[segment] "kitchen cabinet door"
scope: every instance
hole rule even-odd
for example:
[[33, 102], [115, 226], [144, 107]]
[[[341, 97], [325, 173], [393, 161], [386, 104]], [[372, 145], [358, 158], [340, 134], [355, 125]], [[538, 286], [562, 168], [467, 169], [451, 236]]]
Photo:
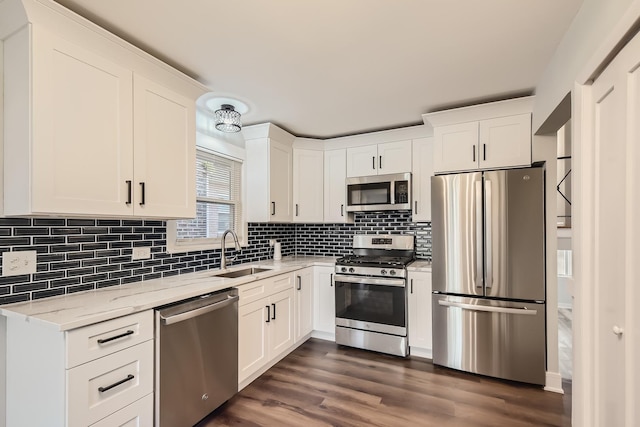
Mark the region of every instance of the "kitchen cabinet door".
[[[27, 214], [132, 215], [132, 205], [126, 203], [128, 195], [126, 181], [131, 180], [133, 175], [132, 84], [132, 72], [89, 51], [81, 48], [40, 28], [32, 28], [32, 40], [27, 27], [5, 42], [5, 105], [9, 106], [5, 113], [5, 213], [10, 215]], [[29, 105], [32, 115], [29, 119]]]
[[239, 321], [238, 328], [239, 340], [238, 381], [241, 383], [250, 376], [266, 364], [269, 360], [268, 335], [269, 332], [267, 320], [267, 309], [269, 302], [269, 298], [264, 298], [239, 307]]
[[346, 149], [340, 149], [336, 150], [329, 150], [324, 152], [324, 223], [342, 223], [346, 222], [347, 216], [345, 207], [346, 203]]
[[472, 122], [441, 126], [434, 128], [434, 154], [433, 163], [435, 172], [448, 172], [470, 170], [478, 169], [478, 152], [479, 122]]
[[378, 174], [389, 174], [410, 172], [412, 167], [412, 142], [410, 139], [405, 141], [400, 141], [378, 144]]
[[413, 162], [412, 168], [413, 202], [412, 220], [415, 222], [427, 222], [431, 221], [431, 178], [434, 174], [433, 169], [433, 138], [423, 138], [413, 140], [413, 154], [412, 158]]
[[334, 267], [328, 267], [316, 266], [314, 269], [314, 314], [313, 329], [321, 339], [322, 338], [335, 340], [335, 289], [333, 281]]
[[314, 310], [313, 303], [313, 279], [314, 281], [313, 267], [300, 270], [295, 273], [295, 343], [301, 340], [313, 330], [313, 314]]
[[271, 314], [271, 320], [268, 326], [269, 332], [269, 355], [271, 360], [291, 347], [294, 342], [294, 300], [293, 289], [277, 293], [270, 297]]
[[353, 177], [375, 175], [378, 173], [378, 152], [377, 145], [368, 145], [370, 146], [351, 147], [346, 149], [347, 161], [347, 177]]
[[319, 222], [323, 222], [323, 201], [324, 195], [323, 191], [324, 159], [324, 151], [299, 149], [295, 148], [293, 152], [293, 221], [302, 223]]
[[272, 207], [272, 211], [271, 220], [275, 222], [291, 222], [292, 218], [292, 149], [282, 144], [280, 144], [272, 140], [270, 146], [270, 191]]
[[196, 154], [195, 133], [195, 103], [191, 100], [141, 76], [134, 75], [134, 166], [133, 201], [134, 211], [137, 216], [167, 218], [192, 218], [196, 216], [195, 183], [195, 158]]
[[510, 116], [480, 121], [479, 128], [479, 143], [478, 149], [479, 168], [484, 169], [519, 166], [530, 166], [532, 157], [531, 150], [531, 114], [522, 114], [520, 115]]
[[432, 281], [431, 272], [421, 272], [409, 271], [408, 277], [409, 285], [408, 308], [409, 321], [408, 336], [412, 354], [430, 358], [432, 350], [432, 306], [431, 302], [432, 294]]

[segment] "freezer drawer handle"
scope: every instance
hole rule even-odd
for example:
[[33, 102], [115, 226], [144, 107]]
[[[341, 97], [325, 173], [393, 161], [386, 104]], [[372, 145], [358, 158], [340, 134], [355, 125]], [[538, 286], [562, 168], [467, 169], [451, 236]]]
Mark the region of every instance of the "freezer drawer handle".
[[238, 301], [239, 297], [237, 296], [228, 296], [227, 299], [193, 310], [167, 317], [160, 316], [162, 325], [169, 325], [193, 318], [200, 315], [223, 308]]
[[108, 342], [134, 334], [134, 330], [127, 330], [126, 332], [108, 338], [100, 339], [97, 340], [97, 343], [100, 344], [108, 343]]
[[532, 315], [534, 316], [537, 315], [537, 310], [531, 310], [525, 307], [519, 308], [509, 308], [489, 306], [481, 306], [470, 304], [452, 302], [448, 301], [441, 300], [438, 301], [439, 305], [459, 308], [477, 311], [491, 312], [511, 314]]
[[98, 390], [100, 393], [105, 392], [111, 389], [127, 382], [134, 379], [135, 377], [134, 375], [130, 374], [127, 377], [117, 382], [105, 387], [99, 387]]

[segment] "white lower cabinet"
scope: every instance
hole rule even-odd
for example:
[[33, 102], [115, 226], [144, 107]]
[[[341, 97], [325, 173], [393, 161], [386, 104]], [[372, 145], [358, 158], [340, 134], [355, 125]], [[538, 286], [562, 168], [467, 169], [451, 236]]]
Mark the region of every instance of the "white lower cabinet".
[[334, 267], [315, 266], [314, 269], [314, 311], [313, 325], [314, 335], [319, 338], [335, 340], [335, 289], [333, 281]]
[[293, 274], [287, 274], [266, 279], [250, 284], [253, 289], [264, 289], [264, 297], [247, 303], [240, 292], [238, 333], [239, 337], [238, 381], [241, 385], [253, 375], [258, 372], [279, 356], [294, 345], [294, 305]]
[[410, 349], [412, 355], [430, 358], [432, 357], [432, 310], [431, 306], [432, 290], [432, 276], [431, 272], [427, 272], [409, 271], [408, 276], [409, 285], [408, 308], [408, 325], [409, 327], [408, 334]]
[[297, 343], [313, 331], [313, 314], [314, 310], [313, 303], [314, 267], [309, 267], [304, 269], [300, 270], [295, 273], [295, 336], [293, 337]]
[[[150, 425], [153, 418], [154, 351], [153, 330], [153, 309], [134, 314], [67, 331], [60, 331], [36, 322], [29, 322], [13, 317], [6, 317], [7, 337], [6, 343], [7, 389], [6, 422], [8, 426], [47, 426], [56, 427], [133, 425]], [[41, 404], [34, 406], [34, 400], [39, 396], [46, 396]], [[130, 420], [142, 420], [136, 424]]]

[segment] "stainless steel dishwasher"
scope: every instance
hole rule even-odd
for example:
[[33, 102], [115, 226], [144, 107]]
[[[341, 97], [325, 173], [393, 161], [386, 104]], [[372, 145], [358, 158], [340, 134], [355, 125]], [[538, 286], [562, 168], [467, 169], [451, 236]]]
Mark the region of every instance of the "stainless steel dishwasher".
[[181, 427], [192, 426], [234, 395], [238, 389], [238, 295], [235, 289], [226, 290], [197, 297], [176, 304], [157, 308], [155, 318], [156, 330], [155, 423], [156, 427]]

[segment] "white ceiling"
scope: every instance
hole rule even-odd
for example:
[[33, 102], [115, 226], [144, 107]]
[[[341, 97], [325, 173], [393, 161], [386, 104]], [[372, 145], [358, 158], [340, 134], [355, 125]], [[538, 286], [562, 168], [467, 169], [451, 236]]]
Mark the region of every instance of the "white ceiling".
[[420, 114], [478, 102], [531, 94], [583, 0], [187, 0], [112, 0], [106, 1], [56, 0], [64, 5], [194, 77], [220, 96], [236, 98], [248, 104], [250, 111], [243, 116], [244, 125], [271, 121], [298, 136], [324, 138], [422, 123]]

